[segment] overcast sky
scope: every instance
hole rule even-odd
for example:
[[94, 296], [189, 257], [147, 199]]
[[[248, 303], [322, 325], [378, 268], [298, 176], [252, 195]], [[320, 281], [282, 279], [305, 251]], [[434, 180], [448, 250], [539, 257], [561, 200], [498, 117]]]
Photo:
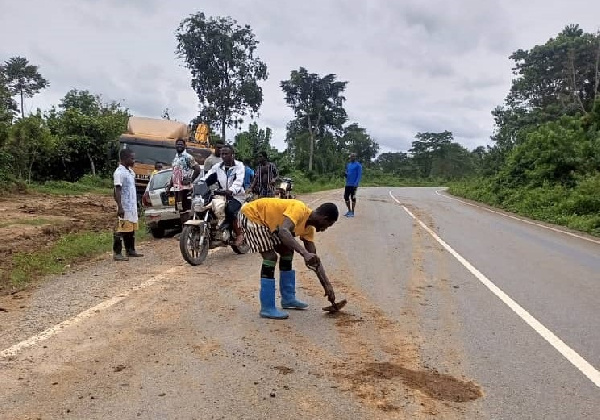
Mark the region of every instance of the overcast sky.
[[258, 123], [273, 128], [275, 146], [283, 150], [286, 124], [293, 116], [278, 84], [301, 66], [321, 75], [333, 73], [348, 84], [345, 96], [349, 122], [356, 122], [367, 129], [385, 151], [407, 151], [417, 132], [450, 130], [458, 142], [471, 149], [488, 143], [494, 124], [489, 111], [502, 102], [510, 87], [512, 62], [507, 58], [516, 48], [528, 49], [556, 35], [566, 24], [577, 23], [587, 32], [594, 32], [600, 28], [600, 0], [511, 0], [493, 1], [471, 0], [399, 0], [395, 1], [321, 0], [288, 1], [280, 0], [169, 0], [0, 0], [0, 62], [14, 56], [25, 56], [50, 82], [50, 88], [26, 102], [26, 111], [44, 110], [55, 104], [72, 88], [99, 93], [107, 100], [118, 100], [135, 115], [159, 118], [163, 110], [168, 107], [173, 118], [188, 123], [197, 113], [197, 99], [190, 85], [190, 74], [175, 54], [175, 31], [182, 19], [201, 10], [211, 16], [231, 16], [241, 24], [249, 24], [260, 43], [256, 53], [268, 65], [269, 79], [263, 83], [264, 99]]

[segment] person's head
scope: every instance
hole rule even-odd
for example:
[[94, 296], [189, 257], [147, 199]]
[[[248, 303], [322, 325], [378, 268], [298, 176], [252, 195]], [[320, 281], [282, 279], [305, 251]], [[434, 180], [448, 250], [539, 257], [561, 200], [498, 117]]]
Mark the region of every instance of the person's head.
[[268, 156], [266, 152], [264, 151], [261, 152], [260, 151], [257, 157], [257, 160], [260, 165], [262, 165], [268, 162]]
[[357, 157], [357, 154], [355, 153], [350, 153], [349, 158], [350, 162], [355, 162]]
[[155, 169], [155, 170], [159, 171], [163, 169], [163, 163], [161, 162], [156, 162], [154, 167]]
[[220, 156], [223, 161], [226, 165], [233, 165], [234, 163], [234, 152], [232, 146], [228, 145], [223, 145], [220, 149]]
[[217, 141], [214, 146], [215, 148], [214, 153], [216, 157], [221, 157], [221, 152], [222, 148], [226, 145], [221, 141]]
[[177, 153], [182, 154], [186, 147], [186, 143], [185, 139], [181, 138], [178, 138], [176, 141], [175, 146]]
[[135, 160], [135, 154], [132, 149], [129, 149], [125, 148], [120, 151], [119, 155], [120, 163], [124, 166], [128, 168], [134, 166]]
[[323, 203], [312, 212], [309, 218], [311, 221], [311, 225], [315, 226], [316, 232], [322, 232], [333, 225], [337, 221], [339, 216], [339, 212], [337, 206], [333, 203]]

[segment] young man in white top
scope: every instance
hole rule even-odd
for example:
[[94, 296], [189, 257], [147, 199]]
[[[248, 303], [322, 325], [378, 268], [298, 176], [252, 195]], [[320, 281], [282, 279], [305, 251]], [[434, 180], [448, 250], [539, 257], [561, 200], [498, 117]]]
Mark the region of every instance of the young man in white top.
[[[116, 261], [126, 261], [131, 257], [140, 257], [144, 256], [135, 250], [135, 232], [138, 228], [137, 197], [135, 183], [135, 174], [132, 169], [135, 161], [135, 153], [130, 149], [122, 149], [119, 154], [120, 164], [113, 174], [114, 184], [114, 198], [117, 205], [117, 214], [118, 218], [117, 225], [113, 234], [113, 259]], [[123, 243], [125, 247], [126, 256], [122, 255]]]

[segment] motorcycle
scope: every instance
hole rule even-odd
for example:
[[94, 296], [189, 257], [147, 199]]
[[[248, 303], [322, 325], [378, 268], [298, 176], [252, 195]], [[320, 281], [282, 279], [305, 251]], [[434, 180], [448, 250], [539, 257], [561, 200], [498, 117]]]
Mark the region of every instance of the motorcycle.
[[278, 198], [285, 199], [290, 199], [295, 198], [295, 194], [292, 193], [293, 187], [293, 181], [291, 178], [283, 177], [285, 178], [281, 178], [281, 182], [279, 183], [279, 187], [277, 188], [276, 195]]
[[231, 246], [232, 250], [238, 254], [246, 254], [250, 249], [246, 242], [239, 246], [232, 245], [235, 238], [235, 233], [231, 224], [225, 222], [226, 197], [219, 192], [209, 188], [203, 180], [194, 184], [192, 192], [191, 205], [191, 218], [185, 222], [180, 237], [180, 250], [185, 261], [194, 266], [202, 264], [207, 257], [209, 249]]

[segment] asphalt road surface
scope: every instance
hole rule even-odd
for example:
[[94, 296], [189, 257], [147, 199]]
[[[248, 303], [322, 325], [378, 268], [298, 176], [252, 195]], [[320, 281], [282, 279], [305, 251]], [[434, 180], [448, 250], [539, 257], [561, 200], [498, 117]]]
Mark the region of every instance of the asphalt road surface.
[[[451, 198], [435, 188], [360, 188], [355, 218], [343, 218], [328, 231], [317, 235], [317, 248], [339, 298], [348, 298], [347, 308], [332, 317], [320, 309], [328, 303], [314, 274], [297, 257], [298, 297], [311, 304], [307, 311], [290, 311], [290, 319], [279, 321], [258, 318], [259, 255], [239, 256], [224, 248], [212, 252], [203, 266], [191, 267], [182, 261], [175, 238], [152, 241], [141, 248], [146, 257], [125, 263], [114, 263], [108, 255], [46, 282], [31, 291], [0, 298], [0, 419], [240, 419], [302, 418], [315, 419], [600, 419], [600, 240], [533, 223]], [[340, 190], [301, 197], [313, 207], [327, 200], [344, 207]]]

